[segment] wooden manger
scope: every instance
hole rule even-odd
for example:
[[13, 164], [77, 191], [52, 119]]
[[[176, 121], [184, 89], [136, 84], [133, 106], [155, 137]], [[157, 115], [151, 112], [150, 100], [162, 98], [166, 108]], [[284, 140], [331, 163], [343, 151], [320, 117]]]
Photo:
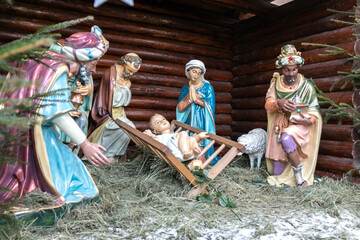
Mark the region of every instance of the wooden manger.
[[[193, 186], [192, 190], [188, 194], [189, 197], [195, 197], [202, 193], [206, 192], [206, 183], [197, 183], [196, 178], [186, 166], [178, 159], [174, 156], [168, 147], [138, 130], [117, 119], [115, 121], [130, 138], [139, 146], [144, 146], [162, 159], [171, 166], [181, 173]], [[201, 152], [198, 157], [199, 160], [206, 153], [208, 149], [216, 143], [219, 147], [214, 152], [202, 165], [203, 170], [207, 168], [212, 160], [217, 156], [219, 156], [220, 160], [208, 170], [207, 177], [213, 179], [236, 157], [238, 153], [245, 151], [245, 147], [237, 142], [209, 133], [208, 134], [211, 141]], [[193, 133], [199, 133], [204, 131], [175, 120], [171, 121], [171, 130], [175, 132], [179, 132], [183, 130]], [[226, 152], [221, 158], [219, 155], [222, 151]]]

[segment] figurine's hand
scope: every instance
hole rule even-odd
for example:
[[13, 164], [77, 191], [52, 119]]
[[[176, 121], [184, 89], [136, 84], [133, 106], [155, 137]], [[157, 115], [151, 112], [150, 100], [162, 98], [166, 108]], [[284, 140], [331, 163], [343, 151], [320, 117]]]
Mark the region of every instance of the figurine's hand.
[[91, 84], [89, 84], [85, 86], [80, 85], [79, 87], [78, 85], [78, 89], [72, 91], [72, 92], [80, 94], [83, 96], [87, 96], [91, 94], [91, 90], [92, 90]]
[[197, 99], [197, 95], [196, 90], [193, 86], [190, 86], [189, 92], [190, 98], [191, 101], [195, 101]]
[[90, 163], [95, 166], [98, 167], [105, 165], [110, 165], [111, 161], [101, 152], [101, 150], [106, 151], [106, 149], [102, 146], [96, 143], [91, 143], [87, 140], [85, 140], [80, 146], [83, 151], [84, 154]]
[[313, 125], [312, 124], [311, 118], [306, 117], [301, 113], [298, 114], [302, 117], [300, 118], [291, 118], [290, 121], [294, 124], [299, 124], [307, 126]]
[[151, 131], [147, 129], [147, 130], [144, 131], [144, 135], [145, 134], [148, 136], [153, 138], [154, 136], [154, 135]]
[[296, 110], [296, 104], [292, 101], [284, 99], [280, 99], [276, 101], [278, 102], [277, 103], [279, 107], [285, 111], [290, 112]]
[[118, 86], [125, 86], [129, 88], [131, 87], [131, 83], [130, 80], [126, 80], [122, 78], [118, 78], [117, 81]]
[[68, 113], [70, 114], [69, 115], [74, 118], [75, 116], [77, 118], [81, 116], [81, 112], [79, 111], [72, 111]]
[[208, 132], [202, 132], [198, 134], [198, 137], [201, 139], [205, 139], [209, 137]]

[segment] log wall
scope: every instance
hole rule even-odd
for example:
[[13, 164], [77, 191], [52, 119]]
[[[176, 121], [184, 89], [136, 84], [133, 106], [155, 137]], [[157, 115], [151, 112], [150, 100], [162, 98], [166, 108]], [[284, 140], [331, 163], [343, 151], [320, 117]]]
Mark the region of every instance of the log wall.
[[[336, 56], [320, 57], [318, 53], [324, 53], [324, 49], [311, 46], [302, 46], [302, 42], [319, 43], [324, 43], [337, 46], [353, 52], [356, 39], [354, 35], [354, 28], [330, 21], [332, 19], [349, 20], [348, 15], [330, 12], [326, 9], [347, 10], [354, 8], [356, 0], [307, 1], [296, 1], [274, 10], [270, 16], [266, 17], [249, 19], [234, 26], [234, 43], [232, 48], [234, 55], [232, 72], [234, 76], [232, 80], [233, 87], [232, 116], [233, 120], [232, 129], [232, 140], [254, 128], [266, 128], [267, 122], [266, 112], [264, 109], [265, 97], [273, 72], [278, 71], [275, 66], [275, 62], [282, 46], [289, 43], [295, 45], [298, 51], [302, 51], [302, 56], [305, 60], [305, 65], [298, 70], [306, 77], [311, 77], [320, 89], [331, 99], [352, 104], [353, 86], [349, 85], [341, 90], [339, 86], [330, 92], [330, 86], [340, 78], [336, 72], [350, 70], [353, 64], [346, 64], [346, 56]], [[317, 168], [317, 173], [321, 175], [340, 176], [345, 172], [353, 168], [356, 164], [352, 155], [353, 144], [351, 134], [351, 120], [340, 126], [331, 121], [324, 125], [321, 140]]]
[[[135, 52], [144, 60], [139, 72], [132, 77], [132, 85], [131, 89], [133, 96], [131, 103], [126, 109], [127, 116], [141, 130], [148, 128], [148, 122], [152, 114], [161, 113], [170, 121], [176, 118], [176, 110], [177, 99], [180, 95], [181, 88], [187, 81], [184, 70], [185, 64], [192, 59], [198, 59], [203, 61], [208, 69], [205, 76], [212, 84], [216, 93], [216, 113], [217, 135], [230, 137], [232, 120], [231, 113], [231, 88], [231, 62], [232, 54], [230, 49], [232, 32], [230, 25], [234, 20], [215, 12], [208, 11], [199, 13], [196, 8], [186, 10], [182, 5], [172, 6], [162, 3], [137, 0], [134, 7], [127, 6], [119, 1], [110, 1], [97, 8], [92, 7], [93, 1], [79, 0], [68, 1], [48, 0], [26, 0], [19, 3], [15, 1], [14, 5], [0, 8], [0, 43], [3, 44], [34, 32], [40, 27], [91, 15], [95, 16], [95, 21], [81, 24], [59, 31], [64, 38], [76, 32], [83, 31], [89, 31], [91, 26], [95, 24], [101, 28], [105, 37], [110, 43], [110, 47], [107, 53], [98, 63], [97, 71], [94, 76], [95, 91], [105, 70], [118, 61], [121, 56], [130, 52]], [[175, 9], [184, 9], [181, 13]]]
[[[161, 112], [168, 120], [174, 119], [177, 100], [182, 87], [187, 81], [184, 72], [184, 66], [190, 59], [201, 59], [208, 69], [205, 78], [209, 80], [215, 89], [216, 101], [216, 134], [234, 139], [254, 128], [260, 127], [266, 129], [265, 95], [273, 72], [276, 71], [274, 63], [282, 45], [290, 43], [295, 45], [305, 59], [305, 65], [299, 70], [307, 77], [312, 77], [320, 89], [333, 99], [359, 106], [359, 89], [354, 93], [351, 85], [343, 89], [337, 87], [331, 92], [329, 87], [340, 78], [336, 72], [349, 70], [353, 65], [344, 64], [347, 56], [338, 56], [318, 57], [325, 49], [301, 45], [302, 42], [333, 44], [353, 52], [356, 39], [353, 34], [355, 30], [348, 26], [332, 22], [331, 19], [347, 20], [346, 15], [330, 12], [326, 9], [350, 10], [356, 4], [356, 0], [298, 0], [273, 10], [268, 16], [256, 17], [234, 24], [236, 19], [227, 16], [220, 8], [215, 11], [208, 9], [191, 8], [174, 2], [137, 0], [134, 7], [129, 7], [119, 1], [109, 1], [96, 9], [92, 7], [93, 1], [79, 0], [68, 1], [54, 0], [18, 0], [11, 6], [0, 5], [0, 45], [34, 32], [41, 27], [90, 15], [96, 17], [94, 22], [83, 23], [60, 31], [64, 38], [78, 31], [89, 31], [91, 26], [95, 24], [99, 26], [110, 43], [110, 48], [104, 57], [99, 62], [97, 71], [94, 75], [95, 91], [105, 70], [115, 63], [123, 55], [130, 52], [136, 52], [143, 60], [140, 71], [132, 77], [132, 101], [126, 109], [127, 116], [141, 130], [147, 129], [150, 115]], [[339, 126], [333, 121], [323, 127], [317, 170], [320, 175], [340, 176], [345, 172], [353, 168], [356, 163], [352, 155], [358, 151], [360, 126], [352, 131], [350, 121]]]

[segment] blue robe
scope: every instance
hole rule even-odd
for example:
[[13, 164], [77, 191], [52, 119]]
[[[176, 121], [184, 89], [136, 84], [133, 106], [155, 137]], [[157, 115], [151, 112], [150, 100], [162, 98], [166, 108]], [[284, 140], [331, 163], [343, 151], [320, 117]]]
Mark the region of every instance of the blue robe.
[[[215, 127], [215, 96], [214, 89], [208, 81], [204, 80], [200, 86], [196, 88], [196, 92], [201, 96], [200, 100], [204, 100], [205, 106], [203, 107], [193, 102], [191, 103], [189, 107], [182, 112], [180, 112], [177, 105], [176, 112], [177, 120], [184, 123], [189, 125], [200, 129], [213, 134], [216, 134]], [[185, 98], [189, 95], [189, 83], [187, 83], [183, 86], [180, 97], [178, 98], [178, 102], [182, 101]], [[214, 151], [213, 146], [206, 153], [207, 158], [212, 155]], [[209, 139], [205, 139], [203, 143], [205, 148], [211, 141]], [[216, 164], [219, 159], [216, 157], [211, 163], [212, 165]]]
[[[50, 96], [47, 98], [54, 100], [61, 100], [59, 101], [51, 101], [51, 104], [46, 106], [42, 110], [43, 119], [42, 130], [42, 135], [46, 146], [47, 156], [51, 172], [52, 182], [56, 190], [61, 196], [65, 198], [65, 203], [71, 203], [80, 202], [85, 199], [92, 199], [98, 196], [98, 190], [86, 168], [80, 159], [65, 145], [60, 141], [58, 132], [54, 128], [52, 121], [55, 117], [64, 114], [68, 114], [68, 112], [74, 110], [74, 106], [68, 101], [69, 97], [66, 95]], [[63, 73], [54, 83], [51, 87], [50, 91], [67, 88], [67, 74]]]

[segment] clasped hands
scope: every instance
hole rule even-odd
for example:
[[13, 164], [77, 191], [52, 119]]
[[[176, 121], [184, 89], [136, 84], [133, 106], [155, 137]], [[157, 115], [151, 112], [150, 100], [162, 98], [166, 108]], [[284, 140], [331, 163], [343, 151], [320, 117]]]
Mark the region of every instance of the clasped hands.
[[[278, 99], [276, 102], [279, 107], [284, 111], [287, 112], [291, 112], [296, 110], [296, 103], [290, 100], [284, 99]], [[312, 123], [311, 118], [305, 117], [300, 111], [299, 115], [302, 117], [300, 118], [291, 118], [290, 121], [294, 124], [299, 124], [307, 126], [310, 126]]]
[[189, 90], [189, 94], [190, 100], [191, 102], [195, 102], [195, 101], [197, 98], [197, 94], [195, 88], [192, 86], [190, 86]]

